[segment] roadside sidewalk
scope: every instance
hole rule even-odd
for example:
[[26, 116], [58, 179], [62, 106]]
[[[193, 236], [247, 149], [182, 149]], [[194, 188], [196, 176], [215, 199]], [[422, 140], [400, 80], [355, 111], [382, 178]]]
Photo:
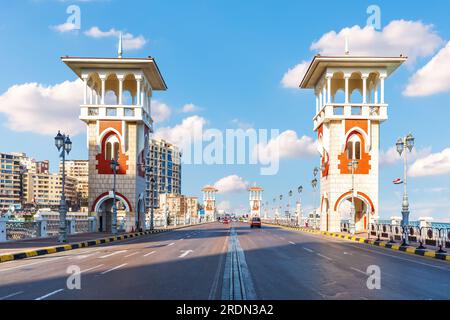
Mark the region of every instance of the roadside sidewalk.
[[62, 244], [57, 242], [57, 237], [32, 239], [19, 241], [0, 243], [0, 263], [10, 261], [17, 260], [71, 250], [127, 239], [151, 234], [155, 234], [205, 224], [206, 223], [185, 225], [163, 229], [155, 229], [142, 232], [124, 233], [115, 235], [102, 233], [88, 233], [72, 235], [68, 236], [68, 244]]
[[443, 253], [438, 253], [434, 251], [430, 250], [418, 249], [414, 247], [408, 246], [403, 247], [396, 243], [390, 243], [386, 241], [379, 241], [372, 239], [367, 239], [367, 234], [363, 234], [356, 236], [340, 233], [335, 233], [323, 231], [314, 230], [306, 228], [298, 227], [293, 227], [274, 224], [268, 223], [264, 223], [268, 225], [280, 227], [285, 229], [316, 234], [319, 235], [347, 240], [366, 244], [385, 248], [389, 249], [422, 256], [446, 261], [450, 261], [450, 255]]

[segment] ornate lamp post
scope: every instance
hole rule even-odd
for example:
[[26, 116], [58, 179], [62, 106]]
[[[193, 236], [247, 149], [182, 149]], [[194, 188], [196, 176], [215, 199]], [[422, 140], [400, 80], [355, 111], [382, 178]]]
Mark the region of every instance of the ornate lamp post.
[[302, 215], [302, 210], [301, 199], [301, 195], [303, 190], [303, 186], [299, 186], [298, 188], [299, 198], [299, 208], [300, 208], [298, 213], [297, 222], [300, 226], [299, 220], [299, 218], [301, 223]]
[[408, 243], [407, 228], [406, 228], [409, 224], [409, 203], [407, 191], [407, 151], [411, 152], [414, 146], [415, 137], [410, 133], [405, 137], [397, 139], [396, 147], [397, 151], [401, 157], [403, 153], [404, 163], [404, 191], [402, 205], [402, 220], [401, 224], [403, 228], [404, 233], [405, 233], [402, 245], [407, 245]]
[[67, 226], [66, 217], [67, 211], [65, 195], [65, 156], [69, 154], [72, 148], [72, 143], [68, 135], [61, 134], [59, 130], [55, 138], [55, 145], [58, 151], [60, 151], [60, 157], [62, 160], [62, 188], [60, 204], [59, 213], [60, 220], [59, 231], [59, 235], [58, 242], [67, 242]]
[[352, 177], [352, 181], [351, 198], [352, 199], [351, 204], [351, 210], [350, 215], [351, 215], [349, 228], [351, 234], [355, 234], [355, 218], [356, 214], [355, 205], [355, 200], [354, 202], [355, 195], [354, 178], [355, 172], [358, 166], [358, 161], [356, 160], [352, 160], [348, 163], [348, 167], [350, 171], [351, 170]]
[[112, 159], [110, 163], [110, 166], [113, 172], [113, 192], [112, 219], [112, 224], [111, 233], [116, 235], [117, 231], [117, 215], [116, 194], [116, 179], [117, 171], [119, 167], [118, 159]]
[[[315, 230], [317, 227], [317, 210], [315, 202], [316, 196], [316, 190], [318, 182], [317, 178], [315, 178], [311, 181], [311, 185], [313, 189], [314, 193], [314, 218], [313, 222], [314, 228]], [[314, 171], [315, 173], [315, 170]]]
[[280, 217], [282, 217], [282, 203], [283, 195], [281, 195], [279, 196], [280, 202], [280, 207], [279, 205], [280, 211]]
[[276, 199], [274, 196], [273, 201], [273, 215], [276, 220]]
[[290, 221], [288, 222], [291, 222], [291, 198], [293, 194], [292, 190], [291, 189], [288, 193], [289, 198], [288, 201], [288, 216]]

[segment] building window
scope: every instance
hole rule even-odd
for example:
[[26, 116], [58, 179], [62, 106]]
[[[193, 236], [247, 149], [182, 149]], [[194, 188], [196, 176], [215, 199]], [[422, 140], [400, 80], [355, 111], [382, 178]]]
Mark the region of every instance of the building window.
[[106, 116], [117, 116], [117, 112], [116, 108], [107, 108], [106, 111]]
[[361, 141], [358, 135], [352, 135], [348, 141], [347, 144], [347, 156], [348, 160], [361, 160]]
[[118, 159], [119, 155], [119, 150], [120, 146], [119, 141], [116, 135], [112, 135], [106, 140], [105, 149], [106, 147], [105, 154], [105, 160], [107, 160]]

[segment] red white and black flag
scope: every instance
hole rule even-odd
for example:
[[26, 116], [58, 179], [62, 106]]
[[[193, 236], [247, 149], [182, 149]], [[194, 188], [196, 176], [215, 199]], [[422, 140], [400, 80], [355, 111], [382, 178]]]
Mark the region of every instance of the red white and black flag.
[[394, 180], [393, 179], [393, 183], [397, 185], [402, 184], [403, 184], [403, 180], [399, 178], [398, 178]]

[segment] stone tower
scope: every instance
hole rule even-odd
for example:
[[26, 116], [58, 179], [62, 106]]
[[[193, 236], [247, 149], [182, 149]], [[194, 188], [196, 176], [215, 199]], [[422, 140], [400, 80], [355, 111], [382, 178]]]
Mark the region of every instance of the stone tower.
[[261, 213], [262, 195], [263, 189], [259, 187], [255, 186], [249, 188], [249, 193], [250, 213], [250, 217], [261, 217]]
[[206, 221], [214, 221], [216, 216], [216, 194], [218, 190], [212, 186], [206, 186], [202, 189], [203, 195], [203, 199], [205, 215]]
[[154, 59], [150, 57], [146, 58], [122, 58], [120, 53], [118, 58], [95, 58], [63, 57], [62, 61], [84, 82], [84, 101], [81, 107], [80, 119], [87, 124], [87, 146], [89, 153], [89, 203], [90, 213], [97, 217], [97, 223], [100, 231], [111, 232], [112, 227], [113, 181], [113, 171], [111, 167], [111, 159], [118, 159], [119, 166], [117, 171], [116, 198], [118, 203], [118, 227], [128, 231], [136, 230], [145, 228], [145, 217], [149, 196], [149, 173], [144, 169], [148, 162], [149, 139], [152, 132], [151, 99], [154, 91], [168, 89]]
[[314, 130], [317, 134], [319, 152], [321, 156], [321, 179], [320, 202], [321, 230], [335, 232], [340, 230], [341, 219], [354, 217], [353, 222], [357, 233], [366, 230], [370, 222], [378, 218], [379, 212], [378, 196], [379, 192], [379, 148], [380, 124], [388, 118], [388, 105], [385, 100], [385, 81], [407, 58], [402, 56], [396, 57], [359, 57], [347, 55], [331, 57], [316, 55], [311, 63], [300, 85], [304, 89], [314, 89], [316, 100], [316, 111], [313, 119]]

